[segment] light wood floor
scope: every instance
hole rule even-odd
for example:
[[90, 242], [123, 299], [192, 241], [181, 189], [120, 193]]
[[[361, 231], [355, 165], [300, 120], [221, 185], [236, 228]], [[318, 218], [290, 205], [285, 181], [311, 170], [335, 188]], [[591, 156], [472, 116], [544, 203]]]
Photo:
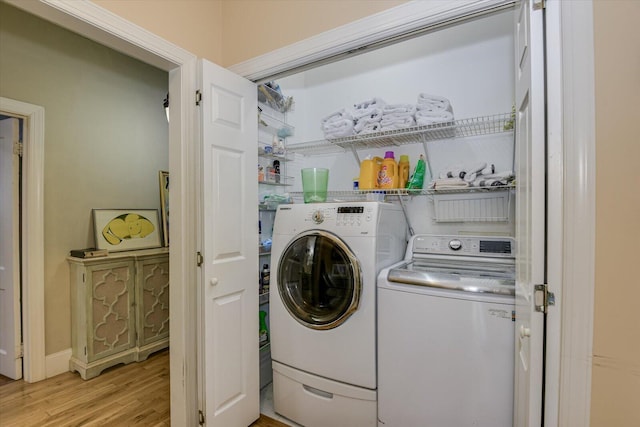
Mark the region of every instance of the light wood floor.
[[[6, 427], [87, 426], [170, 426], [169, 350], [156, 353], [143, 362], [117, 366], [107, 370], [97, 377], [86, 381], [82, 380], [77, 373], [68, 372], [46, 380], [30, 384], [23, 381], [13, 381], [0, 386], [0, 426]], [[286, 425], [263, 415], [250, 427], [281, 427]]]

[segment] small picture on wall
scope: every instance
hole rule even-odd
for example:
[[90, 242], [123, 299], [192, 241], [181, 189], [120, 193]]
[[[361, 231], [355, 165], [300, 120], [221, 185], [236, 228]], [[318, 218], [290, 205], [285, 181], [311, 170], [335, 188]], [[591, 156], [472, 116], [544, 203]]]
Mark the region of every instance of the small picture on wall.
[[107, 249], [112, 252], [161, 247], [158, 210], [154, 209], [93, 209], [94, 231], [97, 249]]
[[162, 226], [163, 230], [164, 246], [167, 247], [169, 246], [169, 172], [165, 171], [159, 171], [159, 178], [160, 200], [161, 214]]

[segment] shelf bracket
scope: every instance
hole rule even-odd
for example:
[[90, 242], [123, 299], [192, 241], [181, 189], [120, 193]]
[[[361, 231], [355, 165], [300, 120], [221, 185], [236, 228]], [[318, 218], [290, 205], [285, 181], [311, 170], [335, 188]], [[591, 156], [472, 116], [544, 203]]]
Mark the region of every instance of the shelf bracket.
[[358, 155], [357, 151], [354, 145], [352, 144], [350, 147], [358, 166], [359, 167], [361, 163], [361, 162]]
[[402, 196], [399, 192], [397, 195], [401, 206], [401, 208], [405, 217], [410, 235], [410, 236], [414, 236], [415, 232], [411, 225], [410, 220], [407, 213], [406, 207], [403, 200]]

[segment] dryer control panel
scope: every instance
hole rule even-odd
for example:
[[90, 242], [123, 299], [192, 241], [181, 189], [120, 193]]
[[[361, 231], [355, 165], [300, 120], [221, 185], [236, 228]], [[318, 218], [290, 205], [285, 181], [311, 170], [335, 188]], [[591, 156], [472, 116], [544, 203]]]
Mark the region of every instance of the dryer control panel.
[[345, 205], [333, 206], [325, 205], [311, 211], [308, 219], [317, 225], [336, 226], [341, 228], [346, 227], [359, 227], [366, 226], [374, 220], [375, 216], [375, 210], [373, 206], [353, 205]]

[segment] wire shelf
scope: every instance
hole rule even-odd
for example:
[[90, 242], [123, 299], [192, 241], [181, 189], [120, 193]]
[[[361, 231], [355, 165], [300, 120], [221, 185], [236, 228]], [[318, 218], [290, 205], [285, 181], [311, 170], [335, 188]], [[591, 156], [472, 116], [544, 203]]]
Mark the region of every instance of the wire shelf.
[[[516, 185], [512, 183], [508, 185], [485, 187], [468, 187], [452, 189], [435, 190], [433, 189], [420, 189], [416, 190], [402, 189], [376, 190], [332, 190], [327, 192], [327, 202], [374, 201], [379, 201], [390, 200], [388, 196], [414, 196], [456, 194], [467, 194], [490, 193], [512, 190]], [[295, 203], [302, 203], [304, 192], [288, 192]]]
[[349, 149], [380, 148], [385, 147], [419, 143], [431, 141], [485, 135], [513, 131], [514, 125], [513, 118], [511, 113], [457, 120], [450, 122], [423, 126], [419, 126], [398, 130], [393, 130], [361, 135], [357, 135], [329, 140], [313, 141], [288, 145], [287, 151], [306, 155], [342, 153]]

